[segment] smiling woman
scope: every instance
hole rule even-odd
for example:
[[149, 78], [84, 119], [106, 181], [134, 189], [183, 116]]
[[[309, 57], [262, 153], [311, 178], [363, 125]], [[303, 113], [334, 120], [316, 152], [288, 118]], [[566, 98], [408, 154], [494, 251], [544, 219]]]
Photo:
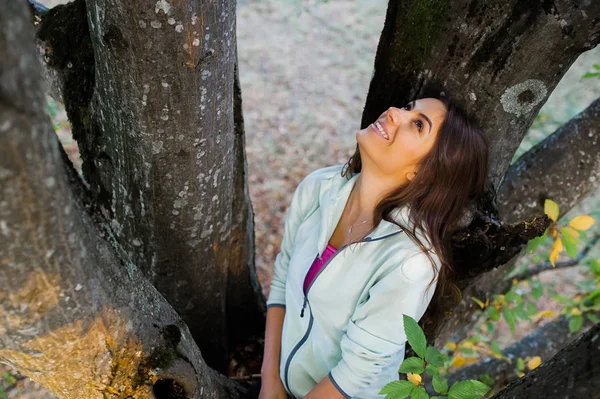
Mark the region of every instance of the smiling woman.
[[482, 193], [487, 172], [487, 145], [481, 132], [461, 108], [447, 98], [424, 98], [414, 100], [400, 108], [390, 107], [366, 128], [356, 133], [357, 149], [347, 163], [317, 169], [304, 178], [296, 190], [285, 216], [283, 241], [275, 262], [273, 278], [267, 303], [268, 309], [262, 384], [259, 398], [338, 398], [373, 399], [386, 397], [379, 393], [384, 386], [398, 378], [398, 369], [404, 358], [406, 339], [403, 323], [403, 313], [419, 321], [428, 309], [434, 315], [423, 320], [435, 329], [444, 310], [441, 305], [455, 287], [449, 244], [450, 238], [469, 203]]

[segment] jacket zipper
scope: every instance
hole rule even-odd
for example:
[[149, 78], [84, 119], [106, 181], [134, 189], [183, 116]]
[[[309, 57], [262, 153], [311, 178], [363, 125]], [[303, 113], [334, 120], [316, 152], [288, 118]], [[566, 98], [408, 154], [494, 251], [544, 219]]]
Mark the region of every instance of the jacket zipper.
[[[366, 237], [359, 241], [346, 244], [341, 247], [330, 257], [310, 283], [304, 295], [304, 301], [300, 316], [303, 317], [304, 310], [307, 303], [309, 302], [307, 296], [312, 286], [316, 280], [334, 258], [336, 256], [345, 248], [350, 245], [362, 242], [371, 242], [386, 238], [401, 233], [403, 230], [373, 239], [370, 237]], [[294, 347], [290, 353], [286, 362], [285, 371], [285, 382], [288, 391], [291, 395], [291, 391], [289, 387], [289, 368], [292, 358], [302, 345], [307, 339], [312, 327], [313, 319], [312, 311], [309, 312], [310, 316], [309, 325], [306, 332], [300, 340]], [[320, 255], [317, 252], [315, 259]]]

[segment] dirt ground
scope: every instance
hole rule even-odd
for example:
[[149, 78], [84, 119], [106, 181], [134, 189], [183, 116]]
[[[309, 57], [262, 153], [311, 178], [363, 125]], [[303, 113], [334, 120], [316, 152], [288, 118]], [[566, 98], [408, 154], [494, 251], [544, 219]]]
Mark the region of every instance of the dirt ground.
[[[273, 264], [281, 242], [283, 216], [295, 188], [302, 178], [316, 168], [346, 162], [356, 146], [355, 134], [358, 130], [372, 70], [375, 52], [384, 17], [387, 2], [383, 0], [331, 0], [324, 4], [297, 0], [255, 0], [251, 2], [241, 2], [238, 8], [237, 29], [240, 77], [242, 89], [250, 189], [255, 215], [256, 251], [256, 266], [264, 294], [268, 296]], [[519, 155], [582, 110], [600, 95], [600, 79], [580, 81], [581, 74], [592, 71], [591, 64], [600, 62], [600, 47], [579, 57], [540, 112], [546, 115], [546, 123], [531, 130], [519, 150]], [[571, 297], [578, 291], [576, 284], [583, 279], [582, 266], [542, 273], [537, 277], [545, 284], [552, 285], [559, 294]], [[7, 398], [54, 398], [51, 394], [26, 377], [15, 383], [4, 383]], [[70, 129], [63, 110], [50, 103], [59, 135], [75, 164], [79, 165], [77, 146], [70, 136]], [[503, 348], [531, 332], [532, 323], [518, 322], [516, 333], [511, 333], [506, 323], [500, 321], [497, 332], [492, 338]], [[600, 193], [597, 192], [569, 214], [573, 215], [600, 208]], [[538, 309], [560, 310], [561, 305], [545, 294], [538, 302]], [[0, 372], [19, 377], [10, 367], [0, 365]], [[521, 259], [521, 263], [534, 264], [530, 255]], [[47, 0], [46, 4], [52, 5], [65, 1]]]

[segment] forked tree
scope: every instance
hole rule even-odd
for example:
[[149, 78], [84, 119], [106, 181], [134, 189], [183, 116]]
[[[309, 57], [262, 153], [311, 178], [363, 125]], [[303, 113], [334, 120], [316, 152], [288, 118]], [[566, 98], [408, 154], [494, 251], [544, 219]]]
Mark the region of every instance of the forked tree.
[[[241, 396], [248, 387], [227, 377], [228, 360], [237, 345], [255, 342], [264, 332], [266, 307], [254, 266], [254, 220], [248, 192], [242, 100], [237, 65], [235, 0], [78, 0], [48, 10], [22, 0], [0, 1], [0, 236], [0, 359], [62, 398], [181, 397], [233, 398]], [[463, 296], [485, 298], [509, 288], [499, 283], [526, 241], [543, 233], [549, 222], [543, 211], [543, 198], [554, 198], [565, 213], [600, 183], [600, 99], [510, 166], [511, 158], [542, 105], [576, 58], [600, 42], [600, 1], [390, 1], [375, 58], [374, 70], [361, 123], [364, 128], [389, 106], [405, 104], [408, 100], [448, 91], [467, 108], [485, 132], [490, 145], [489, 196], [471, 210], [471, 217], [454, 241]], [[549, 361], [500, 393], [498, 397], [529, 397], [533, 393], [559, 397], [576, 385], [579, 398], [600, 391], [598, 324]], [[46, 92], [63, 102], [83, 159], [83, 180], [77, 175], [56, 138], [46, 111]], [[468, 329], [475, 306], [464, 300], [428, 339], [438, 345]]]

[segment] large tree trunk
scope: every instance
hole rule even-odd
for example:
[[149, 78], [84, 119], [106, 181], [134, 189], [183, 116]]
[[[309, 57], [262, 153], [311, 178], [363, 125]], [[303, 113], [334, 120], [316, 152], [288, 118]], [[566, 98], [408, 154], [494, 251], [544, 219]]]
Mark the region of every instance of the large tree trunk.
[[0, 361], [11, 365], [62, 398], [173, 397], [216, 397], [225, 399], [239, 396], [242, 389], [206, 364], [186, 325], [168, 303], [127, 258], [127, 254], [115, 250], [109, 243], [114, 238], [103, 216], [98, 213], [64, 154], [47, 116], [41, 71], [34, 49], [33, 27], [28, 21], [26, 2], [3, 2], [0, 17], [0, 53], [3, 57], [0, 67], [0, 178], [4, 195], [0, 205], [2, 244], [0, 248]]
[[[43, 110], [40, 66], [34, 62], [34, 37], [22, 2], [4, 1], [0, 18], [0, 124], [1, 178], [7, 199], [0, 202], [1, 230], [6, 242], [0, 249], [3, 263], [0, 284], [0, 358], [62, 397], [168, 397], [170, 391], [184, 390], [183, 397], [237, 397], [243, 389], [218, 373], [225, 371], [231, 346], [263, 332], [265, 306], [253, 264], [253, 218], [247, 187], [243, 120], [237, 62], [234, 1], [157, 1], [77, 0], [46, 13], [38, 34], [47, 49], [47, 65], [56, 71], [61, 91], [84, 161], [85, 188], [66, 164]], [[409, 99], [434, 93], [443, 85], [463, 102], [483, 127], [491, 144], [490, 201], [482, 205], [477, 217], [499, 218], [492, 199], [527, 128], [553, 88], [579, 54], [599, 43], [600, 2], [582, 4], [510, 1], [433, 3], [414, 0], [389, 4], [362, 123], [366, 127], [385, 107], [404, 105]], [[461, 287], [476, 284], [474, 278], [514, 257], [529, 238], [543, 231], [549, 220], [538, 217], [532, 225], [517, 217], [516, 224], [486, 231], [484, 243], [459, 240], [466, 270]], [[472, 309], [449, 317], [441, 331], [461, 328]], [[519, 198], [538, 198], [535, 186]], [[532, 208], [526, 219], [533, 219], [542, 208]], [[598, 163], [594, 163], [587, 176], [597, 176]], [[545, 150], [530, 159], [535, 166]], [[586, 334], [582, 342], [593, 342], [593, 335]], [[548, 369], [559, 372], [559, 361]], [[510, 183], [519, 186], [518, 176]]]
[[[528, 220], [541, 212], [545, 198], [549, 198], [558, 202], [562, 216], [600, 185], [600, 98], [547, 138], [532, 148], [510, 167], [500, 187], [498, 194], [498, 206], [504, 222], [513, 223], [519, 220]], [[476, 277], [462, 292], [464, 298], [476, 297], [484, 301], [496, 294], [504, 294], [512, 285], [512, 279], [504, 279], [514, 264], [514, 260]], [[480, 308], [472, 301], [463, 301], [454, 311], [456, 316], [439, 331], [436, 340], [441, 345], [448, 341], [457, 342], [464, 339], [478, 319], [472, 316], [474, 311]]]
[[[490, 198], [494, 197], [514, 153], [539, 110], [566, 71], [581, 53], [594, 47], [600, 40], [598, 29], [600, 14], [600, 1], [576, 5], [568, 2], [552, 2], [508, 0], [485, 2], [462, 0], [447, 2], [425, 2], [415, 1], [389, 2], [375, 61], [375, 69], [371, 82], [361, 125], [365, 127], [390, 105], [402, 106], [412, 98], [436, 94], [445, 89], [462, 103], [483, 129], [490, 145]], [[461, 252], [461, 280], [458, 286], [463, 289], [482, 280], [498, 281], [496, 277], [488, 280], [486, 275], [518, 254], [522, 241], [506, 246], [502, 240], [498, 246], [490, 238], [491, 250], [476, 242], [470, 247], [468, 240], [462, 244], [467, 250]], [[470, 320], [472, 314], [478, 307], [471, 301], [446, 318], [437, 335], [436, 343], [441, 346], [455, 330]], [[480, 212], [498, 220], [498, 212], [492, 200], [480, 205]], [[536, 185], [528, 186], [521, 198], [538, 201], [538, 188], [544, 182], [538, 181]], [[476, 228], [474, 233], [466, 237], [476, 240], [496, 234], [496, 229], [490, 229], [485, 233]], [[489, 260], [483, 257], [482, 251], [489, 251]], [[542, 215], [543, 207], [531, 208]], [[581, 198], [577, 192], [566, 195]]]
[[[65, 84], [64, 100], [82, 156], [84, 176], [96, 201], [108, 219], [118, 242], [136, 265], [182, 317], [190, 329], [208, 364], [224, 373], [227, 369], [230, 352], [234, 345], [264, 332], [265, 312], [264, 298], [256, 276], [253, 259], [254, 245], [252, 209], [247, 188], [240, 87], [236, 74], [235, 1], [143, 2], [125, 2], [102, 0], [78, 1], [52, 10], [43, 17], [40, 38], [49, 44], [51, 64], [62, 70]], [[78, 48], [75, 54], [66, 49]]]

